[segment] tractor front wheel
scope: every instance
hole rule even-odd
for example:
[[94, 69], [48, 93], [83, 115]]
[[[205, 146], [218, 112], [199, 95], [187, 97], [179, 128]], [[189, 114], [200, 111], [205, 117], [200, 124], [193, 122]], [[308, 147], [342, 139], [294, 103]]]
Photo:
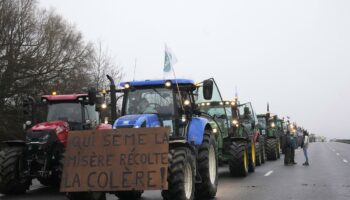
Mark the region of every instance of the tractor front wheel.
[[267, 149], [266, 148], [267, 152], [267, 159], [270, 160], [276, 160], [278, 159], [278, 155], [279, 151], [277, 144], [277, 139], [275, 138], [268, 138], [267, 141], [267, 147], [266, 145]]
[[178, 147], [173, 149], [170, 149], [169, 154], [168, 179], [167, 177], [168, 185], [168, 190], [163, 190], [162, 193], [163, 199], [168, 200], [194, 200], [195, 182], [195, 177], [196, 173], [195, 166], [195, 160], [193, 155], [190, 149], [185, 147]]
[[211, 199], [216, 196], [218, 181], [218, 163], [216, 147], [216, 142], [214, 137], [211, 133], [211, 131], [207, 130], [204, 136], [202, 145], [199, 147], [198, 151], [197, 164], [199, 173], [202, 179], [202, 182], [196, 184], [196, 191], [195, 196], [199, 199]]
[[23, 177], [24, 166], [23, 153], [23, 147], [6, 147], [0, 151], [0, 193], [5, 194], [16, 194], [25, 193], [27, 189], [29, 189], [30, 183], [31, 185], [31, 181], [28, 177]]
[[242, 176], [244, 177], [248, 175], [248, 158], [247, 147], [245, 143], [240, 143], [232, 142], [230, 146], [229, 153], [229, 166], [230, 174], [233, 176]]

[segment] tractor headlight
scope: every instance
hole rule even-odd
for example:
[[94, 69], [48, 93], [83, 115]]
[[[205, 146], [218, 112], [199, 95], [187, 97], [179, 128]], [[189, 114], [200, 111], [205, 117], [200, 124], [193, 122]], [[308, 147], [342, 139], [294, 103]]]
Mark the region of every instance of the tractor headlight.
[[125, 83], [124, 86], [125, 89], [129, 89], [130, 88], [130, 84], [129, 83]]
[[238, 120], [237, 119], [233, 119], [232, 122], [233, 125], [238, 125]]
[[190, 101], [189, 100], [185, 100], [184, 103], [185, 106], [189, 106], [190, 105]]
[[269, 125], [273, 128], [275, 127], [275, 123], [273, 122]]
[[170, 88], [172, 86], [172, 82], [168, 80], [168, 81], [165, 82], [165, 86], [166, 88]]
[[107, 104], [105, 103], [104, 102], [101, 106], [102, 109], [106, 109], [107, 108]]
[[181, 121], [184, 123], [185, 121], [186, 123], [186, 115], [182, 115]]

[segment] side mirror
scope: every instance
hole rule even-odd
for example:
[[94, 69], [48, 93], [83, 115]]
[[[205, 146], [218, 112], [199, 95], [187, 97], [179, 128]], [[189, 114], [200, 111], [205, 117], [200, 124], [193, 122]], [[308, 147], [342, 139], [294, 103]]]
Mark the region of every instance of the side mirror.
[[88, 100], [89, 105], [94, 105], [96, 103], [97, 97], [97, 92], [95, 88], [90, 88], [88, 92], [89, 102]]
[[213, 89], [213, 84], [214, 84], [212, 80], [208, 79], [207, 81], [206, 79], [203, 83], [203, 95], [205, 100], [210, 100], [212, 99]]

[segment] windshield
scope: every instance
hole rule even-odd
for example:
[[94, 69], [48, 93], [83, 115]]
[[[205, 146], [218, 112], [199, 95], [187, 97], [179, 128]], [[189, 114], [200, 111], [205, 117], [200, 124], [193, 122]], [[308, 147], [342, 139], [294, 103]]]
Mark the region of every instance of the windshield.
[[266, 128], [266, 121], [265, 117], [258, 117], [258, 123], [261, 127], [262, 128]]
[[64, 121], [78, 123], [82, 123], [82, 119], [81, 104], [78, 102], [68, 102], [70, 103], [65, 102], [63, 103], [55, 103], [49, 104], [48, 109], [47, 121], [63, 120]]
[[158, 114], [162, 116], [167, 115], [165, 116], [170, 116], [174, 115], [173, 92], [171, 89], [161, 88], [154, 88], [150, 89], [140, 89], [129, 91], [126, 98], [125, 115], [138, 114]]

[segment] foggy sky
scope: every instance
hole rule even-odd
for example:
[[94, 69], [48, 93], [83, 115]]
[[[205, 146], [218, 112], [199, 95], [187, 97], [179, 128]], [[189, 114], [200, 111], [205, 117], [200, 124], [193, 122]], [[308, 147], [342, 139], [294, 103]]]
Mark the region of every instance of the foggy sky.
[[100, 40], [108, 47], [118, 63], [124, 66], [125, 80], [133, 79], [134, 63], [137, 57], [136, 79], [163, 78], [164, 42], [175, 52], [178, 62], [175, 66], [177, 77], [189, 78], [199, 81], [211, 77], [215, 78], [225, 99], [233, 99], [236, 85], [241, 102], [251, 101], [257, 113], [266, 112], [266, 102], [270, 102], [270, 111], [281, 116], [290, 116], [292, 120], [316, 134], [332, 138], [349, 138], [350, 88], [350, 0], [295, 0], [291, 1], [275, 0], [228, 1], [152, 0], [126, 0], [122, 1], [110, 0], [40, 0], [41, 7], [55, 10], [81, 31], [87, 40], [96, 41]]

